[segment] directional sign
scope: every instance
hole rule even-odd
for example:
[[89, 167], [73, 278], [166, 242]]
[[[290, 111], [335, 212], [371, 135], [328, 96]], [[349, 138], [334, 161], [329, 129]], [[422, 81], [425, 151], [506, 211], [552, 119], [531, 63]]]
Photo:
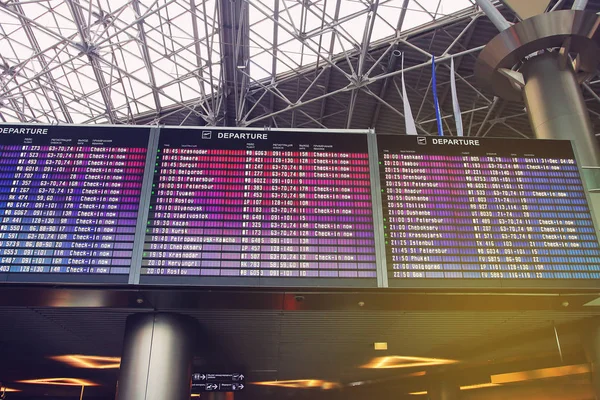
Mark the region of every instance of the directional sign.
[[192, 393], [209, 392], [231, 392], [240, 391], [245, 388], [245, 375], [241, 373], [194, 373], [192, 376]]

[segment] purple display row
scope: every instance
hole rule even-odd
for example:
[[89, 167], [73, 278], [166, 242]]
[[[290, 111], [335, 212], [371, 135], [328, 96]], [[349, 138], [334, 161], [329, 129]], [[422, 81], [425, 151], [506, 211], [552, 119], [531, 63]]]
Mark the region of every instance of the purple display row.
[[30, 210], [8, 209], [0, 209], [0, 218], [9, 216], [13, 217], [36, 217], [44, 219], [58, 217], [85, 217], [108, 218], [137, 218], [137, 212], [102, 211], [85, 211], [81, 210], [77, 211], [71, 209], [69, 210], [50, 210], [42, 213], [40, 210]]
[[393, 175], [394, 176], [385, 182], [389, 185], [394, 185], [396, 181], [413, 180], [438, 181], [453, 181], [464, 182], [469, 181], [465, 177], [507, 177], [511, 178], [524, 177], [549, 178], [579, 178], [579, 171], [570, 172], [550, 171], [529, 170], [525, 171], [509, 170], [483, 170], [478, 172], [473, 170], [447, 169], [430, 169], [426, 170], [416, 169], [411, 170], [405, 169]]
[[165, 154], [194, 155], [228, 156], [254, 156], [289, 157], [306, 157], [308, 156], [322, 158], [333, 158], [337, 157], [344, 158], [358, 158], [367, 159], [369, 154], [365, 153], [334, 152], [312, 151], [291, 151], [269, 150], [251, 150], [247, 149], [243, 150], [225, 149], [214, 149], [186, 148], [169, 147], [169, 145], [164, 145], [166, 146], [158, 151]]
[[[373, 237], [373, 230], [360, 231], [312, 230], [288, 229], [257, 229], [253, 228], [245, 229], [220, 229], [204, 228], [203, 236], [219, 236], [258, 237], [271, 236], [275, 237], [279, 236], [284, 237], [315, 237], [332, 238], [328, 240], [336, 240], [342, 238], [366, 238]], [[167, 241], [166, 237], [163, 241]], [[190, 243], [193, 239], [189, 239]]]
[[300, 253], [329, 254], [348, 254], [365, 253], [367, 248], [372, 253], [372, 247], [363, 247], [359, 246], [355, 243], [344, 246], [337, 245], [333, 246], [327, 245], [304, 245], [300, 246], [288, 245], [265, 245], [243, 244], [195, 244], [187, 243], [178, 245], [171, 243], [163, 246], [148, 242], [144, 245], [145, 255], [149, 258], [194, 258], [199, 257], [198, 253], [203, 252], [213, 252], [217, 251], [251, 253]]
[[271, 192], [289, 192], [327, 192], [326, 187], [334, 187], [333, 192], [345, 192], [350, 193], [354, 191], [357, 186], [360, 187], [358, 191], [365, 193], [370, 186], [370, 182], [366, 181], [342, 179], [317, 179], [315, 180], [303, 180], [307, 183], [286, 185], [284, 184], [275, 185], [263, 184], [233, 184], [201, 183], [193, 184], [191, 190], [182, 191], [176, 188], [170, 189], [166, 184], [162, 183], [157, 184], [155, 189], [160, 197], [162, 195], [177, 196], [178, 191], [184, 193], [178, 196], [194, 196], [201, 193], [200, 191], [206, 190], [227, 191]]
[[165, 189], [181, 189], [190, 190], [197, 189], [199, 184], [209, 183], [222, 184], [239, 184], [262, 185], [320, 185], [320, 180], [314, 178], [333, 179], [351, 179], [355, 181], [357, 186], [370, 186], [369, 174], [344, 173], [336, 172], [322, 172], [320, 173], [311, 173], [301, 177], [254, 177], [242, 176], [238, 177], [224, 176], [199, 176], [195, 177], [175, 175], [171, 176], [161, 175], [158, 180], [158, 187]]
[[202, 168], [209, 163], [216, 166], [215, 168], [233, 168], [244, 167], [249, 164], [270, 166], [273, 165], [281, 166], [286, 164], [294, 166], [323, 165], [348, 165], [362, 166], [370, 164], [366, 157], [342, 158], [337, 157], [327, 158], [310, 156], [300, 157], [267, 157], [245, 156], [226, 156], [204, 155], [189, 156], [183, 155], [172, 155], [164, 153], [160, 157], [160, 165], [166, 165], [175, 164], [174, 167], [182, 167], [182, 165], [190, 165], [191, 168]]
[[467, 161], [459, 162], [443, 162], [421, 161], [386, 161], [384, 163], [384, 172], [394, 172], [398, 169], [404, 170], [406, 169], [421, 168], [426, 169], [437, 168], [448, 169], [463, 168], [471, 170], [533, 170], [577, 171], [577, 166], [573, 164], [534, 164], [521, 162], [503, 163], [496, 163], [474, 162]]
[[[213, 165], [209, 164], [206, 168], [199, 169], [185, 168], [166, 168], [164, 165], [160, 168], [160, 173], [155, 176], [155, 180], [162, 182], [165, 181], [176, 182], [189, 182], [199, 178], [214, 177], [252, 177], [273, 178], [315, 178], [317, 173], [323, 173], [336, 172], [342, 174], [364, 174], [370, 171], [368, 167], [350, 166], [336, 168], [331, 166], [316, 166], [309, 170], [299, 169], [294, 170], [286, 169], [265, 170], [256, 168], [250, 169], [243, 168], [237, 169], [215, 169]], [[155, 172], [159, 172], [158, 168]]]
[[239, 231], [233, 230], [224, 230], [229, 235], [209, 235], [207, 231], [215, 231], [211, 229], [166, 228], [165, 228], [148, 228], [147, 233], [146, 242], [153, 242], [152, 246], [159, 246], [164, 244], [155, 244], [168, 242], [163, 246], [178, 245], [168, 243], [217, 243], [236, 244], [240, 243], [263, 244], [289, 244], [296, 245], [300, 244], [323, 245], [374, 245], [373, 239], [341, 238], [322, 238], [316, 239], [305, 237], [299, 237], [297, 230], [276, 230], [277, 235], [269, 237], [259, 235], [254, 237], [245, 235], [246, 231], [242, 231], [244, 235], [239, 235]]
[[201, 251], [195, 252], [157, 252], [149, 251], [144, 253], [144, 260], [148, 260], [150, 266], [162, 265], [160, 264], [152, 264], [150, 260], [166, 260], [168, 264], [163, 265], [175, 265], [171, 263], [180, 260], [220, 259], [227, 260], [254, 260], [291, 261], [328, 261], [333, 262], [344, 261], [348, 262], [353, 261], [361, 261], [358, 256], [361, 254], [373, 253], [373, 248], [367, 248], [361, 253], [362, 248], [357, 248], [357, 252], [338, 254], [326, 254], [322, 253], [318, 254], [304, 253], [245, 253], [241, 252], [235, 253], [228, 253]]
[[366, 194], [349, 194], [352, 193], [362, 192], [362, 190], [346, 191], [340, 193], [340, 187], [336, 192], [332, 187], [332, 191], [325, 191], [318, 193], [308, 193], [296, 191], [269, 192], [267, 191], [250, 191], [218, 192], [208, 189], [204, 192], [196, 192], [193, 197], [178, 197], [178, 195], [166, 195], [153, 198], [153, 202], [159, 204], [186, 204], [190, 205], [203, 204], [207, 204], [202, 199], [206, 197], [213, 198], [241, 199], [280, 200], [340, 200], [363, 201], [371, 201], [371, 196], [370, 192], [363, 192]]
[[0, 202], [0, 209], [21, 210], [34, 210], [43, 212], [43, 215], [52, 216], [51, 212], [71, 211], [82, 210], [109, 210], [118, 211], [133, 210], [137, 211], [139, 207], [137, 203], [120, 204], [118, 203], [106, 203], [104, 204], [96, 202], [92, 203], [83, 203], [63, 202], [59, 203], [39, 202], [31, 202], [16, 201], [12, 202]]
[[334, 278], [376, 278], [376, 271], [361, 271], [343, 270], [339, 271], [323, 270], [273, 270], [267, 269], [251, 270], [229, 269], [213, 269], [183, 268], [142, 268], [142, 274], [149, 275], [168, 275], [191, 276], [211, 276], [260, 277], [264, 278], [269, 277], [279, 277]]
[[45, 202], [66, 203], [89, 203], [87, 202], [96, 203], [139, 203], [139, 196], [103, 196], [81, 195], [32, 195], [18, 194], [20, 195], [12, 194], [0, 194], [0, 202], [7, 201], [32, 202], [41, 201]]
[[[175, 205], [153, 204], [153, 210], [159, 212], [197, 212], [201, 211], [220, 212], [234, 212], [241, 213], [248, 209], [252, 209], [252, 213], [256, 212], [275, 213], [288, 213], [295, 209], [300, 209], [306, 207], [334, 207], [338, 206], [344, 208], [371, 208], [373, 203], [364, 201], [355, 201], [351, 202], [339, 201], [313, 200], [288, 200], [234, 199], [211, 199], [207, 198], [201, 203], [207, 205]], [[228, 207], [231, 205], [236, 205], [239, 207]]]
[[15, 242], [14, 248], [27, 248], [50, 249], [76, 249], [81, 250], [92, 249], [109, 250], [114, 249], [127, 250], [131, 250], [133, 246], [133, 239], [121, 242], [117, 242], [100, 239], [99, 240], [91, 239], [79, 241], [19, 241]]
[[275, 260], [267, 261], [263, 260], [247, 261], [240, 261], [239, 258], [233, 258], [223, 257], [223, 259], [185, 260], [146, 260], [142, 261], [142, 267], [167, 267], [171, 266], [178, 267], [193, 267], [216, 268], [246, 268], [250, 269], [267, 268], [286, 268], [290, 269], [294, 268], [304, 270], [328, 268], [339, 269], [339, 265], [344, 265], [351, 266], [355, 269], [376, 269], [375, 258], [367, 255], [362, 255], [360, 259], [353, 261], [333, 262], [309, 260], [305, 261], [287, 261]]
[[450, 161], [463, 162], [467, 161], [474, 162], [510, 163], [517, 162], [522, 162], [535, 164], [548, 165], [571, 164], [576, 164], [574, 159], [566, 158], [551, 158], [529, 157], [508, 157], [486, 156], [460, 156], [438, 155], [416, 154], [388, 153], [383, 153], [383, 159], [395, 159], [413, 161], [423, 160], [438, 161]]
[[[233, 229], [238, 228], [254, 228], [251, 221], [256, 222], [256, 229], [262, 229], [263, 225], [260, 221], [270, 221], [279, 224], [287, 222], [298, 222], [307, 224], [305, 229], [309, 229], [308, 223], [312, 222], [321, 223], [372, 223], [372, 218], [356, 216], [350, 217], [320, 216], [288, 215], [254, 215], [254, 219], [249, 214], [245, 220], [248, 224], [241, 222], [238, 224], [226, 224], [226, 220], [222, 219], [212, 219], [192, 221], [188, 220], [149, 220], [148, 225], [150, 227], [208, 228], [213, 227], [221, 227], [232, 226]], [[236, 215], [232, 214], [232, 218], [244, 220], [244, 215]], [[263, 227], [266, 229], [270, 226], [275, 227], [267, 224]]]
[[3, 257], [0, 260], [0, 265], [8, 266], [11, 268], [15, 265], [27, 265], [25, 266], [33, 265], [37, 266], [42, 265], [50, 266], [57, 265], [86, 266], [98, 265], [113, 266], [130, 266], [131, 262], [131, 258], [87, 258], [63, 257], [43, 258], [43, 262], [35, 263], [33, 258], [29, 260], [27, 258]]
[[70, 153], [77, 152], [106, 153], [146, 153], [146, 148], [142, 147], [115, 147], [103, 145], [101, 146], [73, 146], [51, 145], [46, 145], [40, 146], [23, 144], [25, 145], [0, 145], [0, 150], [12, 152], [30, 152], [34, 154], [47, 151], [52, 152]]
[[103, 147], [96, 150], [76, 150], [72, 148], [62, 151], [55, 150], [53, 151], [0, 151], [0, 158], [25, 159], [35, 160], [46, 159], [100, 159], [123, 160], [142, 160], [146, 158], [145, 154], [147, 150], [140, 148], [125, 149], [127, 151], [111, 151], [115, 148]]
[[[58, 190], [82, 190], [74, 188], [84, 187], [84, 189], [93, 190], [104, 189], [109, 190], [132, 189], [137, 189], [138, 195], [142, 186], [141, 178], [140, 176], [139, 182], [129, 181], [125, 182], [121, 180], [111, 180], [112, 177], [107, 176], [105, 180], [101, 181], [69, 180], [71, 179], [61, 180], [35, 180], [31, 179], [17, 180], [0, 180], [0, 187], [13, 189], [19, 187], [24, 188], [44, 188], [47, 190], [53, 189]], [[75, 193], [73, 192], [65, 192], [68, 193]]]

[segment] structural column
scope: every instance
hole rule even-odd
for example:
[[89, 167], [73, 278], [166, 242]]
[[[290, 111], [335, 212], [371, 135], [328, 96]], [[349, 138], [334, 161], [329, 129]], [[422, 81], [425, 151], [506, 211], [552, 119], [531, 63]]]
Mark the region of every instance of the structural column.
[[532, 128], [536, 137], [543, 139], [553, 139], [570, 140], [574, 142], [580, 164], [584, 167], [600, 167], [600, 152], [598, 142], [595, 137], [588, 110], [583, 97], [580, 85], [577, 79], [570, 60], [566, 60], [557, 52], [548, 52], [533, 57], [526, 61], [521, 69], [524, 79], [523, 95]]
[[117, 400], [190, 400], [192, 365], [194, 355], [197, 321], [193, 318], [177, 314], [163, 313], [132, 314], [127, 320], [117, 391]]

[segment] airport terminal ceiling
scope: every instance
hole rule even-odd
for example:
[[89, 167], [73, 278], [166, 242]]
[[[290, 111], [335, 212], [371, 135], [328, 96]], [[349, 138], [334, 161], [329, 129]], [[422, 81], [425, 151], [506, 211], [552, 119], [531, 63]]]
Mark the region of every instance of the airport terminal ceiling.
[[[261, 0], [241, 1], [203, 0], [107, 1], [17, 1], [0, 1], [0, 122], [104, 124], [145, 124], [320, 128], [373, 128], [382, 133], [404, 133], [400, 87], [401, 59], [392, 54], [404, 53], [408, 95], [419, 133], [436, 133], [431, 86], [430, 55], [438, 57], [437, 78], [445, 131], [455, 132], [449, 81], [449, 56], [454, 56], [457, 73], [457, 88], [466, 134], [499, 137], [530, 137], [532, 133], [522, 102], [508, 102], [480, 91], [474, 77], [474, 64], [479, 52], [498, 31], [471, 0], [329, 0], [303, 1]], [[600, 80], [594, 76], [583, 87], [595, 126], [600, 115]], [[572, 1], [551, 1], [552, 9], [570, 9]], [[589, 1], [587, 10], [600, 10], [600, 1]], [[508, 20], [518, 21], [510, 10], [501, 8]]]
[[[0, 0], [0, 123], [144, 124], [357, 129], [375, 128], [377, 132], [404, 134], [400, 85], [401, 60], [390, 56], [397, 50], [404, 53], [408, 94], [420, 133], [436, 134], [431, 87], [430, 55], [438, 57], [437, 77], [445, 131], [455, 133], [449, 79], [449, 56], [455, 55], [458, 93], [467, 135], [484, 137], [532, 137], [523, 102], [506, 102], [480, 90], [473, 73], [478, 52], [499, 32], [470, 0], [323, 0], [307, 1], [259, 0], [164, 0], [148, 1], [78, 0]], [[224, 291], [200, 292], [142, 288], [134, 290], [78, 290], [11, 286], [1, 291], [0, 379], [24, 392], [10, 398], [76, 398], [80, 388], [16, 384], [17, 380], [63, 375], [90, 379], [101, 386], [86, 388], [86, 398], [113, 398], [117, 370], [84, 370], [62, 365], [47, 357], [72, 353], [119, 357], [126, 317], [136, 312], [169, 311], [190, 315], [202, 323], [205, 331], [200, 344], [210, 350], [195, 359], [195, 368], [220, 368], [225, 363], [238, 366], [254, 380], [309, 378], [327, 380], [347, 387], [358, 382], [368, 391], [398, 371], [365, 371], [359, 367], [374, 357], [373, 342], [384, 341], [390, 346], [385, 354], [412, 355], [464, 360], [468, 371], [478, 370], [488, 378], [491, 374], [557, 366], [587, 365], [579, 335], [598, 314], [594, 295], [536, 293], [524, 296], [462, 296], [451, 293], [433, 296], [397, 291], [383, 297], [361, 290], [340, 296], [317, 291], [295, 292]], [[590, 398], [589, 370], [580, 370], [566, 386], [560, 381], [543, 381], [549, 392], [570, 387], [573, 399]], [[585, 85], [583, 91], [596, 131], [600, 135], [600, 77], [594, 76]], [[408, 395], [425, 389], [426, 384], [400, 379], [389, 384], [395, 391], [379, 398], [422, 398]], [[306, 398], [324, 392], [278, 391], [267, 388], [247, 391], [247, 398]], [[551, 8], [569, 9], [573, 1], [551, 1]], [[587, 10], [600, 11], [600, 0], [589, 0]], [[510, 22], [517, 18], [510, 10], [501, 9]], [[479, 375], [463, 385], [485, 382]]]

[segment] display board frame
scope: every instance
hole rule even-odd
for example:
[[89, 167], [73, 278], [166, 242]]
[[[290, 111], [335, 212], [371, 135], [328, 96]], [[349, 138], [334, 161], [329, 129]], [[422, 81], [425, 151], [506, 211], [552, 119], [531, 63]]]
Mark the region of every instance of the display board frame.
[[[439, 278], [410, 278], [389, 278], [386, 287], [394, 288], [400, 290], [431, 290], [435, 291], [448, 290], [456, 290], [479, 291], [484, 290], [515, 291], [531, 290], [536, 291], [540, 290], [544, 291], [549, 290], [563, 291], [567, 290], [597, 290], [600, 286], [600, 279], [576, 279], [532, 278]], [[577, 174], [583, 188], [587, 206], [593, 225], [597, 241], [600, 240], [597, 221], [591, 206], [588, 188], [584, 179], [576, 150], [572, 141], [563, 140], [530, 139], [512, 138], [509, 140], [516, 141], [540, 142], [547, 141], [564, 143], [571, 151], [577, 167]], [[506, 138], [479, 138], [465, 137], [457, 139], [494, 140], [502, 141]], [[440, 139], [435, 136], [418, 136], [430, 139]], [[378, 134], [379, 137], [396, 136], [391, 134]], [[376, 142], [377, 154], [382, 154]], [[383, 202], [379, 203], [383, 211]], [[386, 271], [390, 269], [386, 265]], [[385, 257], [387, 262], [387, 252]]]
[[[376, 277], [369, 278], [287, 277], [240, 277], [206, 276], [200, 277], [180, 276], [148, 275], [140, 274], [135, 283], [152, 286], [159, 285], [192, 286], [219, 286], [275, 288], [280, 287], [340, 288], [375, 288], [381, 286], [379, 268], [379, 261], [382, 257], [380, 240], [379, 236], [375, 233], [377, 224], [375, 217], [378, 207], [373, 195], [371, 195], [371, 204], [375, 245], [376, 269]], [[373, 134], [371, 130], [336, 130], [283, 128], [279, 129], [261, 128], [248, 128], [238, 127], [234, 128], [212, 127], [162, 127], [157, 141], [157, 148], [166, 129], [197, 131], [199, 136], [205, 131], [218, 132], [242, 132], [263, 133], [276, 132], [313, 135], [311, 134], [338, 134], [357, 135], [364, 135], [366, 144], [365, 153], [368, 157], [371, 194], [375, 192], [376, 181], [372, 172], [371, 142]], [[143, 223], [148, 225], [147, 218]]]
[[[132, 270], [132, 266], [136, 256], [139, 239], [138, 235], [134, 233], [131, 262], [129, 266], [129, 273], [125, 274], [113, 274], [109, 273], [105, 274], [87, 273], [63, 273], [45, 272], [41, 273], [31, 272], [0, 272], [0, 284], [6, 283], [25, 284], [65, 284], [88, 285], [119, 285], [129, 283]], [[95, 130], [99, 131], [104, 130], [115, 129], [135, 131], [139, 131], [139, 134], [148, 135], [148, 141], [140, 145], [146, 148], [146, 154], [144, 160], [146, 164], [152, 159], [152, 155], [147, 146], [152, 139], [152, 127], [143, 125], [130, 126], [122, 125], [89, 125], [75, 124], [61, 125], [39, 124], [9, 123], [0, 123], [0, 129], [8, 128], [12, 127], [24, 129], [47, 129], [48, 134], [52, 130], [62, 130], [74, 132], [77, 129], [83, 129], [91, 131]], [[147, 170], [145, 168], [142, 177], [142, 186], [140, 190], [140, 201], [144, 194], [144, 184], [148, 178]], [[88, 137], [84, 134], [80, 136], [72, 135], [71, 140], [92, 140], [91, 135]], [[136, 226], [140, 223], [139, 215], [140, 207], [140, 203], [138, 203], [138, 210]], [[59, 140], [67, 139], [67, 136], [60, 137], [60, 133], [57, 135]], [[93, 140], [102, 141], [103, 137], [99, 136]]]
[[[42, 125], [2, 123], [0, 128], [10, 126], [40, 128], [78, 127], [89, 129], [117, 129], [149, 130], [146, 157], [129, 275], [49, 273], [0, 273], [0, 284], [47, 284], [110, 285], [171, 286], [260, 288], [355, 289], [389, 288], [402, 291], [408, 290], [453, 291], [462, 290], [479, 292], [483, 290], [502, 291], [546, 291], [597, 290], [600, 286], [600, 279], [553, 279], [499, 278], [490, 279], [480, 278], [388, 278], [388, 271], [384, 232], [382, 187], [380, 179], [378, 137], [397, 135], [389, 134], [377, 134], [372, 130], [353, 130], [242, 128], [139, 126], [107, 125], [96, 126], [82, 125]], [[233, 277], [205, 276], [191, 280], [186, 276], [141, 275], [146, 230], [148, 221], [155, 162], [157, 158], [160, 137], [168, 129], [202, 131], [261, 132], [286, 132], [323, 135], [332, 134], [346, 134], [351, 141], [353, 135], [365, 135], [367, 147], [364, 152], [368, 155], [376, 265], [376, 278], [272, 277]], [[582, 172], [576, 150], [571, 141], [560, 141], [572, 149], [577, 168], [578, 176], [584, 189], [586, 203], [598, 240], [598, 224]], [[513, 140], [539, 141], [544, 139], [509, 139]], [[473, 138], [483, 140], [503, 140], [495, 138]], [[435, 136], [417, 136], [431, 138]]]

